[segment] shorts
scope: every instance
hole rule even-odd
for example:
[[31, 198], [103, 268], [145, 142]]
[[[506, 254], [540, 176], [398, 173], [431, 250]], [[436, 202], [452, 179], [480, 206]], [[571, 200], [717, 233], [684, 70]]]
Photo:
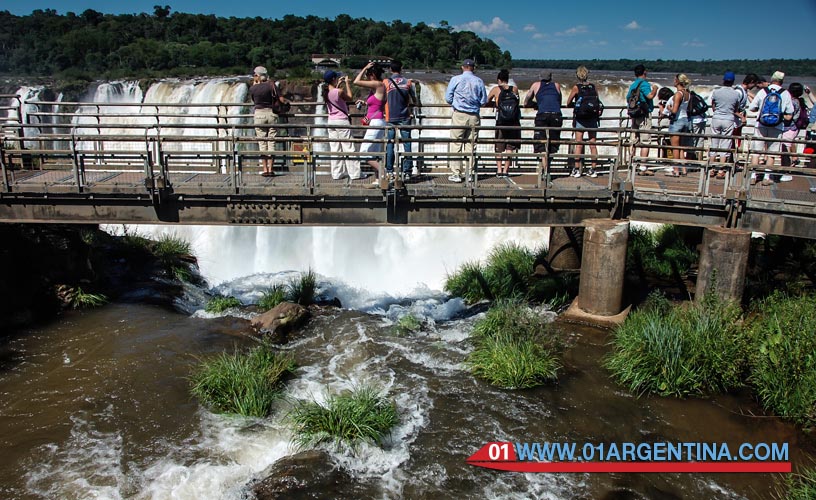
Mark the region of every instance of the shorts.
[[686, 133], [690, 132], [690, 124], [688, 118], [678, 118], [670, 123], [668, 131], [672, 133]]
[[751, 149], [756, 151], [781, 152], [781, 142], [777, 141], [767, 141], [762, 139], [780, 139], [783, 134], [783, 130], [775, 127], [767, 127], [762, 125], [758, 125], [755, 130], [754, 138], [751, 144]]
[[573, 122], [573, 128], [580, 129], [595, 129], [599, 128], [600, 124], [600, 120], [597, 118], [590, 118], [586, 119], [575, 119]]
[[[645, 131], [650, 131], [652, 128], [652, 118], [651, 113], [644, 117], [636, 118], [632, 118], [632, 128]], [[636, 139], [636, 143], [646, 143], [650, 142], [651, 134], [647, 132], [636, 132], [635, 135]]]
[[[518, 150], [521, 142], [521, 133], [520, 129], [514, 130], [507, 129], [503, 130], [496, 130], [495, 138], [499, 141], [495, 143], [495, 152], [500, 153], [509, 150]], [[519, 126], [521, 124], [515, 124], [515, 126]], [[497, 125], [501, 127], [505, 125]], [[506, 125], [510, 127], [514, 125]]]

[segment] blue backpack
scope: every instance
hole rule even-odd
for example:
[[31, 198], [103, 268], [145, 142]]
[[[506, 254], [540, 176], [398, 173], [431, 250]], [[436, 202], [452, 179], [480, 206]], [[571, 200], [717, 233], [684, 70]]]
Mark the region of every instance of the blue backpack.
[[782, 123], [783, 118], [782, 107], [782, 96], [779, 90], [766, 89], [767, 94], [761, 105], [758, 117], [759, 123], [767, 127], [775, 127]]

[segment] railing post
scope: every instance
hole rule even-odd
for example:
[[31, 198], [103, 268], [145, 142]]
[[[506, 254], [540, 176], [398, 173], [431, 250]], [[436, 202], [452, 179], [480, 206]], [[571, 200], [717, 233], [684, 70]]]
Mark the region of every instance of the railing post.
[[476, 138], [478, 134], [478, 130], [476, 126], [471, 126], [470, 135], [470, 154], [468, 158], [469, 165], [468, 168], [469, 172], [467, 174], [469, 179], [472, 175], [473, 183], [473, 187], [477, 187], [476, 186], [478, 182], [478, 178], [476, 158]]
[[5, 141], [0, 138], [0, 170], [2, 171], [3, 183], [3, 189], [6, 193], [11, 191], [8, 177], [7, 165], [6, 167]]

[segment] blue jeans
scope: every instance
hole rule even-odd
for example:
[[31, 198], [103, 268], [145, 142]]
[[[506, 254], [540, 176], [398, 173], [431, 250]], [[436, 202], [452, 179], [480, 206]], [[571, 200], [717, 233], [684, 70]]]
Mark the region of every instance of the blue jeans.
[[[395, 126], [405, 126], [410, 125], [410, 119], [387, 123], [387, 132], [386, 159], [385, 168], [387, 173], [392, 173], [395, 159], [394, 142], [396, 135], [396, 130]], [[410, 129], [400, 129], [400, 133], [401, 143], [406, 153], [411, 153], [411, 141], [410, 143], [411, 133]], [[407, 173], [411, 172], [412, 168], [412, 163], [410, 159], [404, 158], [402, 164], [402, 172]]]

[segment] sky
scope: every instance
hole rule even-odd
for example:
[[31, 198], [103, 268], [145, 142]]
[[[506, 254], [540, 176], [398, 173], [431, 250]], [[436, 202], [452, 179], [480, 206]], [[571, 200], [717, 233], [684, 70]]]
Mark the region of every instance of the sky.
[[[423, 22], [438, 26], [443, 19], [456, 29], [472, 31], [495, 42], [518, 59], [682, 59], [699, 60], [784, 58], [789, 59], [816, 58], [816, 46], [811, 35], [816, 26], [816, 0], [788, 0], [775, 4], [766, 0], [710, 1], [691, 0], [680, 3], [633, 0], [614, 2], [598, 0], [584, 2], [543, 0], [535, 1], [518, 0], [510, 5], [494, 0], [328, 1], [296, 0], [292, 1], [240, 2], [201, 0], [121, 0], [75, 0], [53, 1], [25, 0], [0, 0], [0, 9], [19, 15], [29, 14], [36, 9], [53, 9], [60, 13], [90, 9], [105, 13], [152, 13], [154, 4], [169, 5], [173, 12], [214, 14], [219, 16], [280, 18], [287, 14], [333, 18], [340, 14], [385, 21], [400, 20], [411, 23]], [[763, 17], [776, 20], [763, 26]]]

